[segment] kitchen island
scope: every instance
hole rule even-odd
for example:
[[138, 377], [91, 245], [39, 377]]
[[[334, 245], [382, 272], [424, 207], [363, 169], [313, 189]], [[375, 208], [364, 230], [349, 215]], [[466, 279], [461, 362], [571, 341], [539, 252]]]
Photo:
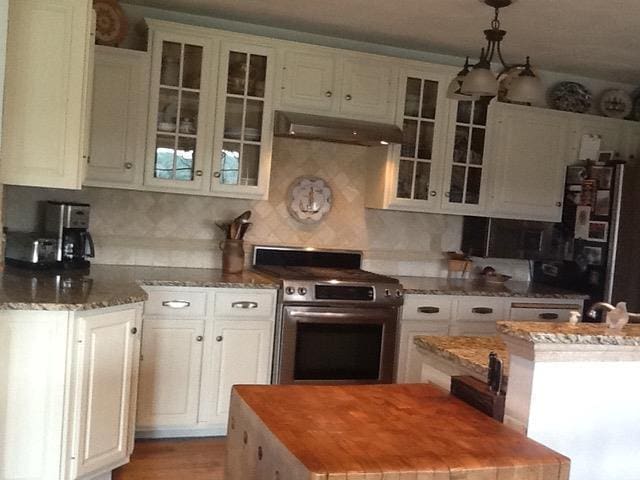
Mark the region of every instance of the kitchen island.
[[481, 414], [462, 402], [431, 385], [369, 385], [323, 386], [302, 385], [244, 386], [233, 388], [225, 474], [226, 480], [257, 480], [386, 479], [488, 480], [493, 479], [528, 480], [564, 480], [568, 479], [569, 459]]
[[[489, 351], [502, 351], [501, 357], [507, 361], [505, 372], [508, 376], [504, 423], [513, 428], [571, 458], [572, 462], [571, 480], [637, 480], [640, 469], [640, 387], [637, 381], [640, 376], [640, 325], [628, 325], [620, 330], [609, 329], [606, 325], [582, 323], [574, 326], [567, 323], [531, 322], [497, 322], [501, 338], [439, 337], [415, 337], [417, 349], [424, 360], [425, 380], [434, 380], [438, 384], [444, 384], [451, 375], [468, 374], [480, 379], [485, 378]], [[434, 376], [432, 369], [441, 374]]]

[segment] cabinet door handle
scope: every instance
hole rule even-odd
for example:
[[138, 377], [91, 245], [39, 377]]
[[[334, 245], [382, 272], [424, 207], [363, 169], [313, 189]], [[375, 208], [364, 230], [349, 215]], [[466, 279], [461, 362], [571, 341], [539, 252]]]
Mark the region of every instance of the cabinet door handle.
[[164, 301], [162, 302], [162, 306], [170, 308], [179, 309], [188, 307], [192, 304], [188, 301], [180, 300], [167, 300], [169, 301]]
[[555, 320], [559, 318], [559, 314], [556, 313], [546, 312], [538, 315], [538, 319], [539, 318], [543, 320]]
[[429, 306], [421, 306], [423, 307], [418, 307], [417, 311], [420, 313], [431, 314], [439, 313], [440, 312], [440, 308], [439, 307]]
[[332, 92], [330, 91], [326, 91], [325, 94], [326, 97], [332, 97]]
[[431, 192], [430, 190], [430, 194], [433, 198], [434, 197], [437, 195], [437, 191], [433, 190]]
[[242, 301], [238, 302], [233, 302], [232, 304], [232, 308], [247, 309], [254, 309], [258, 308], [258, 304], [257, 302], [245, 301]]
[[348, 101], [349, 101], [353, 98], [352, 97], [350, 94], [346, 94], [348, 95], [345, 95], [345, 99]]
[[216, 336], [215, 340], [218, 342], [221, 342], [223, 340], [223, 336], [219, 335], [220, 336]]
[[472, 313], [483, 314], [489, 314], [493, 313], [493, 309], [488, 307], [476, 307], [472, 308]]
[[139, 330], [135, 327], [134, 326], [131, 330], [131, 334], [136, 335], [138, 331]]
[[198, 335], [196, 338], [197, 343], [198, 342], [202, 342], [204, 338], [202, 335]]
[[133, 163], [131, 162], [126, 162], [124, 165], [125, 169], [129, 170], [132, 169], [133, 165]]
[[217, 171], [213, 173], [214, 178], [219, 178], [221, 177], [221, 173]]

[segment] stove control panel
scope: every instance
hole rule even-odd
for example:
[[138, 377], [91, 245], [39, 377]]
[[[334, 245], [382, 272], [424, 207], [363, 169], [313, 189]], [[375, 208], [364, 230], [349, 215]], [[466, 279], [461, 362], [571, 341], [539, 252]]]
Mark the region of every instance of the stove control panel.
[[334, 281], [326, 282], [317, 282], [297, 280], [295, 281], [286, 281], [283, 287], [283, 302], [341, 303], [376, 304], [398, 305], [403, 303], [403, 291], [401, 286], [397, 284], [369, 284]]

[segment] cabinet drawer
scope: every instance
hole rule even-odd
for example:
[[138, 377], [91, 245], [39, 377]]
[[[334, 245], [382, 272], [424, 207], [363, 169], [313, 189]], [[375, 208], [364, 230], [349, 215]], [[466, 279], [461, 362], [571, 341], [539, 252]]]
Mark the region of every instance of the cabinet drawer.
[[204, 317], [206, 314], [206, 292], [196, 292], [177, 288], [173, 289], [147, 290], [149, 297], [145, 305], [145, 315], [165, 316], [176, 317]]
[[482, 321], [493, 322], [505, 319], [505, 300], [501, 298], [483, 297], [474, 297], [467, 299], [461, 299], [458, 301], [455, 318], [456, 321]]
[[410, 294], [405, 296], [404, 305], [402, 311], [402, 320], [449, 320], [451, 317], [452, 298], [448, 297], [428, 295], [414, 295]]
[[226, 292], [216, 292], [214, 303], [214, 317], [241, 317], [254, 319], [260, 317], [260, 318], [275, 319], [275, 295], [273, 291], [259, 292], [237, 290]]
[[527, 307], [511, 307], [510, 312], [509, 319], [513, 321], [538, 321], [563, 322], [568, 321], [572, 310], [575, 310], [582, 313], [582, 307], [578, 305], [559, 305], [547, 306], [541, 305], [538, 307], [531, 306]]

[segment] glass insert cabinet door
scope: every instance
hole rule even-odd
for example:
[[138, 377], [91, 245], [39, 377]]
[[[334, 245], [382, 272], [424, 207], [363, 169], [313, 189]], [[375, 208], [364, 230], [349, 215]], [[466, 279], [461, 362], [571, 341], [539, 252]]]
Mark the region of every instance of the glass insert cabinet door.
[[216, 134], [214, 144], [214, 156], [211, 191], [231, 192], [241, 190], [254, 191], [259, 194], [268, 176], [271, 141], [271, 82], [273, 57], [271, 50], [255, 46], [239, 45], [227, 45], [222, 48], [216, 121]]
[[407, 75], [404, 91], [404, 103], [401, 114], [403, 134], [403, 142], [400, 148], [396, 190], [396, 199], [428, 201], [434, 203], [438, 193], [436, 184], [439, 170], [438, 148], [436, 137], [439, 127], [437, 123], [437, 117], [440, 113], [439, 100], [439, 82], [419, 76]]
[[488, 106], [488, 100], [480, 100], [476, 101], [458, 101], [455, 116], [455, 130], [452, 142], [448, 187], [445, 197], [450, 205], [467, 206], [477, 206], [481, 204], [481, 187], [485, 164], [484, 153]]
[[154, 38], [152, 64], [152, 83], [149, 128], [150, 142], [149, 157], [145, 174], [145, 183], [155, 185], [171, 185], [179, 188], [200, 189], [202, 184], [204, 157], [202, 140], [206, 123], [205, 103], [208, 86], [208, 66], [209, 44], [196, 39], [192, 42], [181, 37], [178, 39], [156, 34]]

